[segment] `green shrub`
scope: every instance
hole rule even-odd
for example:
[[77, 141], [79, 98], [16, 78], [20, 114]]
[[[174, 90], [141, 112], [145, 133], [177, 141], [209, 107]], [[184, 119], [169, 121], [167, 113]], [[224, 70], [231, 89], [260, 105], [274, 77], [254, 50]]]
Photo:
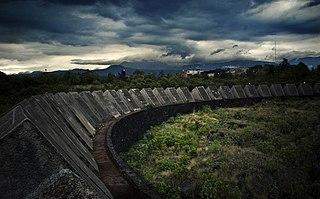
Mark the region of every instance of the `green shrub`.
[[152, 183], [165, 198], [289, 198], [304, 197], [319, 198], [318, 182], [320, 182], [320, 177], [315, 163], [319, 161], [320, 145], [320, 99], [316, 99], [275, 101], [265, 102], [251, 106], [239, 108], [227, 108], [211, 109], [207, 107], [186, 115], [180, 115], [163, 124], [154, 127], [123, 156], [127, 163]]

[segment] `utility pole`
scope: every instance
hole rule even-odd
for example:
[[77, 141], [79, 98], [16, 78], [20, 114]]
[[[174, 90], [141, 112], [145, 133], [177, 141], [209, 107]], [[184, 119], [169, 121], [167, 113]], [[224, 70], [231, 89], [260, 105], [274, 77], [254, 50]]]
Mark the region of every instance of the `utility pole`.
[[276, 48], [277, 46], [276, 41], [275, 39], [275, 43], [273, 44], [275, 44], [274, 49], [274, 63], [276, 63], [276, 55], [277, 57], [276, 52], [277, 54]]

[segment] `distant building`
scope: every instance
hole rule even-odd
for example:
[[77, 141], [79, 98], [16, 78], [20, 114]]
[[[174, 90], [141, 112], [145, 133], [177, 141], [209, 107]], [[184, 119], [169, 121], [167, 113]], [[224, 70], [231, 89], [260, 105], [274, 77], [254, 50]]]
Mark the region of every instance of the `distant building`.
[[214, 77], [222, 75], [224, 73], [225, 73], [226, 70], [224, 69], [216, 69], [212, 70], [208, 70], [203, 72], [202, 74], [207, 76], [210, 77]]
[[119, 74], [120, 77], [126, 77], [126, 69], [122, 69], [120, 73]]
[[203, 73], [205, 71], [198, 69], [196, 70], [187, 70], [182, 72], [182, 77], [186, 77], [195, 75], [199, 75]]
[[220, 68], [212, 70], [205, 70], [207, 71], [201, 70], [191, 70], [183, 71], [182, 74], [183, 77], [187, 77], [195, 75], [201, 75], [209, 77], [217, 77], [228, 74], [234, 76], [245, 74], [247, 74], [247, 70], [248, 72], [249, 68], [241, 68], [229, 67], [227, 68]]
[[265, 74], [269, 72], [273, 66], [269, 65], [265, 64], [267, 65], [257, 65], [253, 67], [248, 68], [247, 73], [250, 74]]
[[228, 69], [225, 73], [230, 74], [236, 76], [237, 75], [246, 74], [248, 69], [249, 68], [232, 68]]
[[198, 69], [196, 70], [187, 70], [187, 75], [199, 75], [205, 71]]

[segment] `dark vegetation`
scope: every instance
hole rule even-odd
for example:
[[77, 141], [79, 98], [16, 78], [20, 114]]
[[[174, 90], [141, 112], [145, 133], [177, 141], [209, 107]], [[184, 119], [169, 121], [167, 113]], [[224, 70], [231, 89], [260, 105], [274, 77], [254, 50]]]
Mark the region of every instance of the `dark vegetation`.
[[185, 86], [191, 88], [201, 85], [206, 86], [213, 85], [217, 86], [222, 85], [245, 84], [249, 83], [256, 84], [264, 83], [268, 84], [273, 83], [297, 83], [305, 81], [311, 83], [320, 82], [320, 67], [311, 71], [302, 63], [295, 65], [291, 65], [286, 61], [277, 66], [268, 65], [266, 66], [258, 66], [250, 68], [247, 72], [243, 74], [233, 75], [224, 71], [214, 77], [208, 77], [204, 75], [200, 75], [184, 78], [180, 74], [172, 75], [161, 75], [145, 74], [141, 71], [137, 71], [132, 75], [127, 77], [110, 75], [105, 77], [101, 77], [88, 72], [80, 75], [76, 75], [69, 73], [62, 75], [55, 75], [48, 73], [43, 73], [36, 77], [32, 77], [27, 75], [6, 75], [0, 72], [0, 114], [9, 110], [13, 105], [30, 96], [47, 92], [53, 92], [51, 93], [88, 90], [97, 90], [133, 88], [154, 87], [172, 87]]
[[226, 108], [212, 109], [208, 108], [189, 114], [176, 117], [161, 125], [154, 127], [126, 153], [121, 155], [133, 169], [154, 185], [163, 198], [320, 198], [320, 101], [318, 97], [313, 99], [303, 99], [276, 101], [277, 100], [263, 102], [252, 106], [237, 108]]

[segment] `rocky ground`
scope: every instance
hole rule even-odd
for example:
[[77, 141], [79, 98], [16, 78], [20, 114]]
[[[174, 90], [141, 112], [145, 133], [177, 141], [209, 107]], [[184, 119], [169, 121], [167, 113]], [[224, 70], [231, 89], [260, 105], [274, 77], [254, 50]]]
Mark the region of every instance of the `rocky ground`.
[[27, 196], [26, 199], [32, 199], [36, 198], [47, 199], [66, 199], [64, 198], [73, 199], [98, 199], [99, 197], [93, 192], [89, 188], [82, 179], [69, 169], [61, 169], [59, 172], [51, 176], [42, 183], [39, 186], [35, 191]]

